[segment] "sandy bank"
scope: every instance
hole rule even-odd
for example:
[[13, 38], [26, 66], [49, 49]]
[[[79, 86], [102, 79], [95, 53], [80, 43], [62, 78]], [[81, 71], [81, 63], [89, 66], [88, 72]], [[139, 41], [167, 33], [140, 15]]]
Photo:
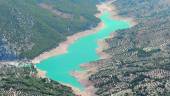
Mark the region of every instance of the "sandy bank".
[[43, 71], [39, 69], [37, 69], [37, 77], [40, 78], [46, 78], [46, 71]]
[[92, 82], [89, 81], [89, 76], [96, 72], [97, 70], [95, 66], [97, 65], [89, 64], [83, 64], [80, 66], [86, 69], [85, 71], [78, 72], [80, 71], [75, 71], [71, 73], [75, 78], [77, 78], [78, 81], [85, 87], [84, 91], [78, 91], [80, 90], [75, 91], [75, 93], [81, 96], [97, 96], [95, 94], [96, 90], [93, 85]]
[[[98, 26], [90, 30], [85, 30], [87, 31], [80, 32], [68, 37], [66, 41], [60, 43], [59, 46], [51, 50], [52, 51], [45, 52], [36, 57], [32, 60], [32, 63], [36, 64], [43, 60], [48, 58], [51, 57], [59, 55], [66, 53], [67, 53], [67, 50], [70, 44], [74, 43], [76, 40], [85, 36], [87, 36], [91, 34], [93, 34], [97, 32], [104, 27], [104, 24], [102, 22], [98, 24]], [[70, 73], [75, 77], [76, 77], [81, 84], [85, 86], [85, 90], [82, 92], [78, 89], [71, 86], [67, 84], [63, 84], [72, 87], [73, 91], [77, 94], [81, 96], [95, 96], [95, 94], [94, 94], [96, 90], [93, 86], [93, 84], [88, 80], [89, 76], [96, 72], [97, 71], [97, 67], [93, 64], [84, 64], [80, 66], [87, 69], [88, 70], [81, 72], [77, 72], [77, 71]], [[100, 17], [103, 12], [107, 11], [111, 14], [113, 19], [116, 20], [122, 20], [128, 22], [130, 22], [132, 26], [136, 25], [137, 24], [135, 20], [131, 18], [125, 18], [118, 16], [118, 12], [115, 6], [111, 5], [111, 2], [106, 2], [99, 5], [97, 5], [97, 7], [100, 12], [101, 13], [96, 14], [96, 17]], [[96, 49], [97, 53], [101, 56], [101, 60], [102, 59], [110, 58], [112, 56], [110, 56], [106, 53], [102, 51], [110, 47], [109, 46], [105, 41], [106, 40], [101, 40], [97, 42], [99, 46], [100, 47]], [[116, 33], [112, 33], [109, 38], [114, 37]], [[45, 75], [43, 71], [42, 73], [41, 70], [39, 76], [43, 75], [41, 76]]]
[[87, 36], [91, 34], [93, 34], [97, 32], [102, 28], [104, 27], [104, 25], [102, 22], [98, 24], [98, 26], [92, 29], [77, 33], [71, 36], [67, 37], [67, 40], [63, 42], [60, 43], [59, 46], [58, 46], [55, 48], [47, 52], [45, 52], [36, 57], [32, 60], [32, 63], [37, 64], [35, 63], [40, 63], [40, 61], [47, 59], [47, 58], [59, 55], [66, 53], [67, 53], [67, 50], [70, 44], [74, 43], [75, 40], [76, 42], [76, 40], [85, 36]]
[[[67, 40], [63, 42], [62, 42], [55, 48], [47, 52], [45, 52], [36, 57], [32, 60], [32, 63], [36, 64], [41, 62], [43, 60], [47, 59], [47, 58], [59, 55], [66, 53], [67, 53], [67, 50], [70, 44], [74, 43], [76, 40], [85, 36], [87, 36], [93, 34], [94, 34], [100, 30], [104, 27], [104, 24], [101, 22], [100, 22], [97, 27], [93, 28], [92, 29], [77, 33], [71, 36], [67, 37]], [[76, 77], [77, 79], [78, 77], [78, 81], [85, 86], [86, 86], [85, 92], [84, 90], [83, 92], [79, 90], [79, 89], [72, 86], [68, 84], [62, 84], [68, 86], [72, 88], [75, 94], [77, 94], [81, 96], [96, 96], [93, 93], [96, 91], [94, 87], [93, 89], [92, 83], [91, 85], [89, 81], [88, 82], [88, 78], [91, 74], [89, 73], [95, 73], [93, 72], [87, 72], [88, 70], [84, 72], [73, 72], [72, 75]], [[38, 77], [43, 77], [41, 78], [45, 77], [46, 72], [44, 71], [42, 71], [38, 69]], [[95, 15], [98, 19], [101, 16], [102, 12], [99, 8], [100, 13], [99, 13]], [[81, 65], [84, 67], [86, 66], [86, 68], [91, 70], [95, 70], [94, 69], [90, 69], [89, 66], [86, 65]], [[95, 68], [94, 66], [93, 68]]]
[[135, 19], [127, 17], [122, 17], [119, 15], [117, 14], [119, 13], [116, 7], [116, 5], [115, 7], [112, 3], [115, 1], [107, 1], [109, 2], [105, 2], [99, 5], [97, 5], [97, 8], [101, 10], [101, 12], [103, 12], [107, 11], [111, 14], [111, 18], [114, 20], [119, 20], [129, 22], [131, 26], [133, 26], [137, 24], [137, 21]]
[[[80, 66], [86, 69], [86, 71], [80, 72], [73, 72], [72, 75], [77, 78], [80, 83], [85, 86], [85, 90], [82, 92], [78, 91], [78, 93], [82, 96], [96, 96], [95, 94], [96, 90], [93, 85], [92, 82], [89, 81], [89, 76], [93, 74], [97, 71], [97, 68], [95, 64], [91, 63], [89, 64], [83, 64]], [[119, 20], [129, 22], [131, 25], [132, 26], [136, 25], [138, 23], [132, 18], [125, 18], [118, 15], [118, 12], [115, 6], [110, 4], [113, 2], [106, 2], [104, 3], [103, 3], [99, 5], [97, 5], [98, 11], [99, 9], [101, 13], [96, 15], [98, 18], [103, 12], [107, 11], [111, 14], [111, 18], [115, 20]], [[111, 56], [103, 51], [104, 50], [109, 48], [109, 44], [104, 41], [106, 40], [100, 40], [97, 42], [99, 46], [96, 50], [99, 55], [100, 55], [101, 59], [103, 59], [110, 58]], [[117, 35], [116, 34], [116, 33], [112, 32], [108, 38], [112, 38]]]
[[[52, 49], [53, 50], [47, 51], [45, 52], [36, 57], [32, 60], [32, 63], [37, 64], [35, 63], [40, 63], [40, 61], [47, 59], [47, 58], [59, 55], [66, 53], [67, 53], [67, 50], [70, 44], [74, 43], [75, 40], [76, 42], [76, 40], [85, 36], [87, 36], [91, 34], [93, 34], [97, 32], [104, 27], [104, 24], [101, 22], [100, 22], [97, 27], [93, 28], [92, 29], [81, 32], [79, 32], [71, 36], [68, 36], [66, 40], [66, 41], [60, 43], [58, 47], [57, 45], [57, 47]], [[106, 2], [104, 3], [103, 3], [99, 5], [97, 5], [97, 7], [100, 12], [101, 13], [96, 14], [95, 16], [99, 18], [103, 12], [107, 11], [111, 14], [113, 19], [116, 20], [121, 20], [126, 21], [131, 23], [131, 25], [135, 25], [137, 24], [135, 20], [131, 18], [126, 18], [118, 16], [118, 12], [115, 6], [111, 5], [111, 2]]]
[[[105, 2], [99, 5], [97, 5], [97, 7], [102, 13], [106, 11], [107, 11], [111, 14], [111, 18], [114, 20], [119, 20], [123, 21], [128, 22], [130, 23], [131, 27], [136, 25], [137, 23], [137, 21], [136, 20], [132, 18], [128, 18], [127, 16], [127, 18], [119, 16], [118, 13], [117, 8], [111, 3], [114, 1], [107, 1], [109, 2]], [[101, 40], [97, 42], [99, 46], [96, 51], [98, 51], [96, 52], [100, 55], [101, 59], [104, 59], [112, 57], [108, 54], [104, 52], [104, 50], [109, 48], [109, 44], [106, 44], [108, 43], [104, 40]], [[116, 34], [114, 31], [113, 34], [112, 32], [108, 38], [114, 38], [112, 37], [116, 36]]]

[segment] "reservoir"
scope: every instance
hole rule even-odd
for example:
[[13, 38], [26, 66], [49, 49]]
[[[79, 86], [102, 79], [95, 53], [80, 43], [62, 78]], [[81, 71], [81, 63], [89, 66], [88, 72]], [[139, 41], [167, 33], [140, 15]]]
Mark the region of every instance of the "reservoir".
[[69, 46], [68, 51], [67, 53], [60, 55], [54, 56], [42, 61], [38, 64], [37, 63], [36, 67], [42, 70], [47, 72], [47, 77], [53, 80], [57, 81], [61, 83], [68, 84], [72, 86], [76, 87], [82, 90], [83, 88], [83, 87], [71, 74], [71, 72], [81, 70], [80, 65], [83, 64], [91, 62], [100, 59], [100, 56], [97, 54], [96, 49], [99, 47], [97, 43], [98, 40], [102, 40], [108, 37], [111, 33], [116, 31], [117, 30], [125, 29], [130, 27], [130, 24], [127, 22], [119, 20], [113, 20], [111, 17], [109, 12], [104, 12], [100, 17], [101, 21], [105, 24], [104, 28], [103, 28], [98, 32], [94, 34], [83, 37], [77, 40], [72, 44]]

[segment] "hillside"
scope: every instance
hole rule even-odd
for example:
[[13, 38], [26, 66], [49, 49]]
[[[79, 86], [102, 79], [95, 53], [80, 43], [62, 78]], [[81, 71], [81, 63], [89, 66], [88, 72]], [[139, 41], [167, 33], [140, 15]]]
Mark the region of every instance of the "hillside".
[[98, 71], [89, 77], [89, 79], [94, 85], [97, 89], [96, 94], [100, 96], [115, 96], [169, 96], [170, 92], [170, 32], [170, 2], [167, 0], [118, 0], [114, 2], [113, 1], [113, 5], [117, 7], [119, 14], [124, 17], [131, 17], [137, 20], [138, 24], [130, 29], [122, 30], [117, 31], [117, 35], [114, 37], [106, 40], [110, 47], [110, 48], [104, 51], [111, 55], [111, 58], [97, 61], [93, 63], [96, 64]]
[[97, 25], [99, 21], [94, 15], [98, 12], [96, 7], [97, 1], [98, 0], [42, 0], [0, 0], [0, 13], [1, 11], [0, 18], [0, 60], [10, 60], [21, 59], [25, 58], [30, 59], [40, 54], [41, 53], [57, 46], [60, 42], [65, 40], [67, 36], [74, 34], [74, 33], [89, 29]]
[[29, 65], [24, 66], [21, 62], [20, 67], [15, 67], [17, 66], [10, 65], [7, 63], [0, 63], [0, 96], [75, 96], [71, 88], [64, 86], [55, 81], [45, 78], [38, 78], [37, 75], [37, 70], [33, 67], [32, 67]]

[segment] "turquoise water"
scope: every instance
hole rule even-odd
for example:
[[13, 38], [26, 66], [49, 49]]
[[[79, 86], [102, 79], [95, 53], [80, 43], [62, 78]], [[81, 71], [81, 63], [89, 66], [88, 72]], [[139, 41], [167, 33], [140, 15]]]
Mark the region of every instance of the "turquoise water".
[[130, 24], [128, 22], [116, 20], [112, 20], [109, 13], [108, 12], [104, 12], [100, 18], [105, 25], [105, 27], [95, 34], [89, 35], [85, 37], [79, 39], [69, 46], [68, 51], [68, 53], [52, 57], [42, 61], [42, 62], [36, 65], [37, 67], [38, 68], [42, 70], [47, 71], [47, 77], [51, 78], [52, 79], [65, 84], [69, 84], [82, 90], [83, 90], [83, 86], [73, 77], [72, 77], [70, 73], [73, 71], [81, 70], [80, 65], [81, 64], [87, 63], [93, 61], [100, 59], [99, 55], [96, 52], [96, 48], [98, 48], [99, 47], [97, 43], [98, 40], [101, 40], [107, 38], [110, 34], [111, 33], [117, 30], [128, 28], [130, 27]]

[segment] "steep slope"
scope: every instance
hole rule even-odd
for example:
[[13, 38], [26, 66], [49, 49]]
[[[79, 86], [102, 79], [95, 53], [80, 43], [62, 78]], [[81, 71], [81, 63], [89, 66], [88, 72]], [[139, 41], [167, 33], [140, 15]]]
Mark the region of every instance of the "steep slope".
[[98, 71], [89, 78], [97, 89], [96, 94], [100, 96], [115, 96], [152, 96], [150, 95], [159, 96], [169, 96], [170, 92], [170, 45], [170, 4], [167, 0], [118, 0], [112, 3], [119, 9], [119, 15], [126, 17], [131, 17], [135, 18], [138, 22], [138, 24], [130, 29], [117, 31], [117, 35], [110, 39], [105, 40], [110, 46], [110, 48], [104, 51], [111, 55], [111, 58], [107, 59], [101, 60], [94, 62], [98, 67]]
[[71, 35], [77, 32], [88, 29], [92, 27], [96, 26], [99, 21], [99, 20], [93, 15], [97, 13], [97, 9], [95, 6], [97, 2], [96, 0], [41, 0], [0, 0], [0, 13], [1, 11], [0, 18], [0, 60], [11, 60], [27, 58], [30, 59], [49, 49], [50, 49], [58, 45], [58, 43], [65, 40], [67, 35]]

